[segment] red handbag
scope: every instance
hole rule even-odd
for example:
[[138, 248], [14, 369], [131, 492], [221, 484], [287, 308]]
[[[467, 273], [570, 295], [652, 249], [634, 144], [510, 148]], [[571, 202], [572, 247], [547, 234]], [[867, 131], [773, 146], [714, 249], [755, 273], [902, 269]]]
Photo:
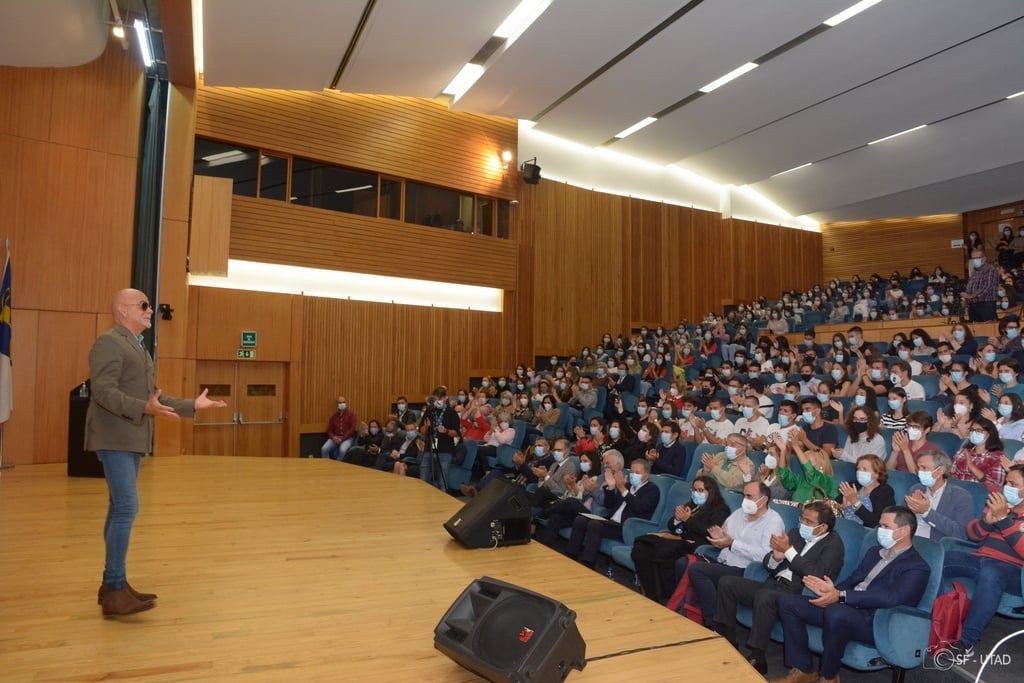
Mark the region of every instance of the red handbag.
[[667, 604], [668, 608], [681, 614], [687, 618], [701, 625], [704, 624], [702, 612], [699, 606], [695, 590], [690, 584], [689, 575], [689, 569], [692, 565], [692, 561], [687, 566], [687, 568]]
[[938, 651], [944, 649], [961, 638], [963, 625], [971, 605], [971, 601], [963, 585], [958, 582], [954, 581], [952, 585], [952, 590], [938, 597], [933, 603], [932, 620], [929, 641], [929, 653], [934, 654]]

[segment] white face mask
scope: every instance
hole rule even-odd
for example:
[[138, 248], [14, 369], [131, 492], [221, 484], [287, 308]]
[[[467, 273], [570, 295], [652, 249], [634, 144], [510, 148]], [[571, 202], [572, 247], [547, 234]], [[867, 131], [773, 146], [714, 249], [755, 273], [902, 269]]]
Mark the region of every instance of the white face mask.
[[757, 514], [758, 509], [758, 505], [761, 499], [753, 500], [748, 499], [744, 498], [741, 504], [742, 511], [749, 516]]

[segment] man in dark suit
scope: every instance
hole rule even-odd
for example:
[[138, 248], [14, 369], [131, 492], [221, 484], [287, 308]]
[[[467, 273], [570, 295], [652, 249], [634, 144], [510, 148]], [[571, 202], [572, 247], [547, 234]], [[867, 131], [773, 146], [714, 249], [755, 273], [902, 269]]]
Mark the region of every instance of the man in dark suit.
[[737, 648], [735, 619], [738, 603], [753, 608], [753, 621], [747, 642], [750, 652], [750, 661], [757, 671], [763, 675], [767, 673], [766, 650], [770, 642], [770, 634], [778, 615], [778, 601], [783, 595], [799, 594], [803, 588], [803, 577], [808, 576], [827, 577], [834, 582], [844, 562], [845, 549], [841, 538], [833, 532], [837, 520], [831, 508], [821, 500], [807, 503], [802, 512], [800, 528], [770, 538], [772, 551], [766, 554], [762, 562], [770, 574], [767, 580], [760, 582], [738, 576], [724, 576], [718, 583], [715, 618], [717, 630]]
[[629, 519], [635, 517], [650, 519], [657, 507], [660, 499], [660, 492], [656, 485], [649, 482], [650, 466], [647, 461], [637, 459], [630, 466], [628, 482], [621, 471], [614, 474], [615, 487], [604, 492], [604, 508], [609, 511], [608, 517], [603, 519], [579, 515], [574, 519], [567, 554], [592, 568], [596, 562], [602, 539], [607, 538], [622, 540], [622, 525]]
[[837, 681], [842, 657], [849, 641], [857, 641], [870, 646], [875, 644], [873, 624], [875, 610], [900, 606], [916, 606], [924, 592], [931, 573], [930, 567], [912, 545], [918, 519], [910, 509], [900, 506], [890, 506], [883, 511], [877, 532], [879, 546], [869, 549], [853, 574], [839, 585], [827, 577], [806, 576], [802, 583], [819, 597], [812, 599], [799, 595], [785, 596], [779, 599], [779, 613], [784, 631], [784, 661], [791, 669], [786, 677], [774, 680], [781, 683], [815, 683], [819, 677], [813, 666], [808, 641], [807, 624], [822, 627], [823, 650], [820, 664], [820, 678], [827, 682]]
[[194, 399], [179, 399], [163, 395], [155, 383], [155, 364], [144, 346], [142, 332], [151, 327], [153, 309], [144, 292], [127, 288], [117, 294], [112, 305], [114, 327], [98, 337], [89, 354], [91, 396], [86, 418], [85, 448], [96, 452], [103, 466], [109, 494], [109, 506], [104, 531], [106, 562], [98, 597], [104, 616], [126, 615], [152, 608], [157, 595], [138, 592], [129, 585], [126, 576], [126, 559], [131, 531], [138, 508], [137, 478], [141, 455], [152, 452], [154, 417], [177, 418], [181, 416], [192, 417], [197, 410], [226, 406], [225, 402], [209, 400], [205, 389]]

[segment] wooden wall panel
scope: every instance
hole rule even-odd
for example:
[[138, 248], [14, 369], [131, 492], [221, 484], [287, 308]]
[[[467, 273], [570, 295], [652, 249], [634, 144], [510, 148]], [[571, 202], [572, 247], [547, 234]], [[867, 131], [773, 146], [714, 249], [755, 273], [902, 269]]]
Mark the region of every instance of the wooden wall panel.
[[189, 249], [189, 269], [192, 274], [226, 276], [229, 256], [229, 247], [232, 237], [232, 179], [203, 176], [195, 176], [193, 183], [193, 195]]
[[515, 289], [517, 277], [517, 245], [511, 240], [412, 225], [390, 220], [293, 205], [271, 200], [234, 196], [232, 200], [230, 258], [383, 275]]
[[89, 376], [88, 353], [95, 340], [96, 314], [44, 311], [39, 313], [35, 376], [35, 404], [31, 407], [20, 402], [15, 404], [15, 410], [36, 410], [33, 463], [62, 462], [67, 460], [68, 424], [68, 396], [70, 391]]
[[310, 297], [303, 300], [302, 403], [302, 422], [316, 429], [322, 429], [334, 408], [335, 397], [342, 393], [361, 419], [383, 418], [396, 395], [405, 394], [412, 401], [420, 401], [440, 383], [453, 389], [464, 386], [469, 376], [484, 371], [498, 371], [508, 367], [510, 340], [503, 334], [502, 313], [410, 306]]
[[[452, 111], [440, 103], [420, 98], [360, 95], [332, 91], [314, 92], [256, 89], [201, 87], [197, 94], [197, 135], [244, 144], [352, 167], [512, 200], [517, 195], [518, 173], [502, 171], [499, 156], [503, 150], [517, 151], [517, 122], [511, 119]], [[512, 160], [511, 169], [518, 167], [519, 159]]]
[[195, 109], [195, 89], [171, 86], [169, 92], [167, 134], [168, 141], [165, 159], [163, 194], [163, 218], [188, 222], [190, 215], [190, 198], [192, 187], [192, 172], [194, 153]]
[[962, 249], [951, 248], [950, 242], [964, 237], [961, 214], [941, 214], [943, 215], [822, 224], [823, 273], [824, 279], [841, 278], [846, 279], [857, 273], [866, 278], [874, 272], [886, 277], [895, 269], [906, 275], [915, 265], [927, 272], [939, 264], [948, 272], [961, 275], [965, 272]]
[[[534, 253], [532, 282], [535, 288], [531, 352], [517, 357], [524, 361], [551, 353], [573, 353], [585, 344], [593, 344], [605, 330], [619, 331], [641, 323], [674, 325], [681, 320], [697, 320], [729, 303], [748, 302], [758, 296], [778, 297], [783, 288], [807, 288], [821, 281], [821, 234], [735, 219], [723, 220], [718, 213], [638, 199], [617, 197], [544, 180], [537, 186], [524, 186], [522, 197], [523, 229], [532, 235]], [[621, 285], [617, 287], [608, 275], [621, 272]], [[617, 224], [622, 232], [621, 242], [612, 236]]]
[[253, 292], [205, 287], [193, 287], [198, 293], [198, 304], [194, 314], [196, 318], [198, 332], [195, 358], [199, 360], [235, 360], [242, 331], [256, 331], [258, 335], [258, 345], [256, 349], [256, 360], [288, 362], [291, 358], [291, 295]]
[[990, 255], [995, 256], [995, 247], [1001, 236], [1001, 226], [1009, 223], [1015, 237], [1021, 228], [1024, 228], [1024, 199], [1016, 202], [964, 213], [963, 218], [963, 232], [965, 237], [972, 232], [977, 232], [981, 237]]
[[89, 64], [63, 69], [0, 67], [0, 238], [11, 236], [13, 320], [14, 411], [5, 428], [7, 459], [23, 463], [63, 461], [66, 457], [68, 390], [88, 375], [87, 354], [97, 332], [109, 328], [111, 299], [116, 291], [130, 284], [136, 170], [144, 76], [135, 56], [113, 41], [101, 57]]

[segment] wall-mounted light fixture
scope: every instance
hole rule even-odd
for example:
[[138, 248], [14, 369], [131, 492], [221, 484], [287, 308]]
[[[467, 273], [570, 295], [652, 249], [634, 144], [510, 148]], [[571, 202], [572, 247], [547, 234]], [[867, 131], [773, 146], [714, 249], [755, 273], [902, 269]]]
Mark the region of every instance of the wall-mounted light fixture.
[[500, 156], [502, 163], [502, 167], [503, 171], [507, 171], [511, 162], [513, 158], [512, 152], [509, 150], [504, 150]]

